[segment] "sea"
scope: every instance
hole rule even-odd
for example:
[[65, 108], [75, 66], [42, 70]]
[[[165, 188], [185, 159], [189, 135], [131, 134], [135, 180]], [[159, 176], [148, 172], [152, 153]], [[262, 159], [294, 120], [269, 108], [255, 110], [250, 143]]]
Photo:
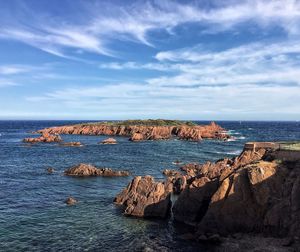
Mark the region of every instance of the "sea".
[[[156, 141], [130, 142], [127, 137], [115, 137], [119, 144], [114, 145], [105, 145], [97, 144], [106, 138], [106, 136], [62, 135], [64, 142], [79, 141], [83, 143], [84, 147], [62, 147], [55, 143], [24, 144], [22, 138], [37, 136], [31, 132], [47, 127], [74, 124], [83, 121], [0, 121], [0, 251], [139, 251], [208, 251], [206, 246], [182, 239], [183, 234], [192, 231], [190, 227], [175, 222], [171, 216], [165, 220], [125, 217], [122, 213], [122, 209], [113, 203], [114, 197], [137, 175], [150, 175], [159, 180], [165, 179], [162, 173], [163, 169], [180, 169], [174, 162], [178, 160], [183, 163], [214, 161], [226, 157], [231, 158], [241, 153], [244, 143], [250, 141], [287, 141], [300, 140], [300, 122], [216, 121], [229, 132], [235, 139], [231, 141], [205, 140], [198, 142], [183, 141], [175, 139]], [[131, 176], [109, 178], [103, 177], [78, 178], [63, 176], [64, 170], [79, 163], [87, 163], [98, 166], [130, 171]], [[77, 198], [78, 204], [69, 207], [63, 202], [70, 196]], [[45, 171], [51, 166], [55, 171], [51, 176]], [[197, 121], [198, 124], [206, 124], [210, 122]]]

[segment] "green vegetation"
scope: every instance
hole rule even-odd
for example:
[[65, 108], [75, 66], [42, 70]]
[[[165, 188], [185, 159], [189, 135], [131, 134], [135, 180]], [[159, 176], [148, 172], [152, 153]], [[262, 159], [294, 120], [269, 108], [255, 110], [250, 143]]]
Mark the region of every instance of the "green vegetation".
[[183, 126], [181, 125], [193, 126], [198, 125], [190, 121], [169, 120], [159, 119], [148, 119], [146, 120], [135, 120], [115, 121], [110, 121], [96, 122], [77, 124], [81, 126], [90, 125], [102, 125], [121, 126]]
[[299, 151], [300, 151], [300, 142], [283, 142], [281, 143], [280, 144], [280, 149], [286, 150]]

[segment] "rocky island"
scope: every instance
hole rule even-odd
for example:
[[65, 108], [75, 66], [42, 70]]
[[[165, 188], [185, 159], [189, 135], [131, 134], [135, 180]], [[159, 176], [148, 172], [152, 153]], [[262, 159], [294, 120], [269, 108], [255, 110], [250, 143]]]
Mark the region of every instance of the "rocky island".
[[[210, 239], [214, 241], [239, 233], [261, 234], [272, 237], [289, 237], [286, 246], [299, 243], [300, 231], [300, 144], [286, 143], [263, 143], [247, 143], [242, 153], [237, 157], [230, 159], [226, 158], [215, 162], [208, 162], [204, 164], [189, 164], [181, 167], [182, 172], [167, 172], [168, 178], [164, 181], [155, 181], [153, 177], [147, 176], [143, 177], [139, 176], [134, 178], [126, 188], [116, 196], [114, 203], [124, 206], [124, 214], [140, 217], [158, 217], [163, 218], [172, 213], [174, 220], [187, 224], [194, 227], [193, 239], [200, 241], [206, 241]], [[179, 194], [176, 202], [171, 201], [171, 194]]]
[[131, 141], [156, 140], [171, 139], [169, 138], [175, 137], [184, 140], [198, 141], [205, 138], [226, 140], [230, 137], [223, 128], [213, 122], [207, 125], [198, 125], [191, 122], [178, 121], [174, 120], [163, 120], [160, 119], [156, 120], [133, 120], [110, 122], [103, 122], [87, 123], [63, 126], [47, 128], [38, 131], [37, 133], [46, 134], [68, 134], [91, 135], [125, 136], [130, 138]]

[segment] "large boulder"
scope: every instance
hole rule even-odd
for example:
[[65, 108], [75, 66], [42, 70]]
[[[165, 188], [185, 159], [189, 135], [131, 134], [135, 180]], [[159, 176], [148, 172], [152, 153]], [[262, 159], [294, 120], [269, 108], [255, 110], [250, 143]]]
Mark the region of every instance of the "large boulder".
[[[268, 216], [273, 207], [278, 208], [285, 200], [281, 195], [285, 178], [287, 172], [286, 168], [280, 166], [274, 162], [270, 162], [260, 161], [240, 168], [223, 180], [217, 190], [210, 199], [210, 203], [206, 213], [199, 224], [199, 232], [217, 232], [224, 235], [237, 232], [259, 232], [271, 230], [278, 234], [287, 233], [282, 230], [286, 228], [284, 224], [286, 221], [283, 212], [275, 217], [283, 221], [278, 227], [276, 224], [272, 226]], [[288, 208], [285, 213], [288, 214]]]
[[172, 184], [168, 184], [164, 182], [155, 182], [153, 177], [149, 176], [142, 177], [137, 175], [131, 182], [122, 192], [118, 194], [114, 200], [115, 204], [122, 205], [125, 207], [124, 214], [129, 215], [140, 217], [157, 217], [164, 218], [168, 215], [171, 206], [170, 193], [172, 190]]
[[128, 176], [130, 172], [126, 171], [116, 171], [109, 168], [98, 168], [94, 166], [89, 164], [85, 164], [81, 163], [81, 164], [74, 166], [66, 170], [65, 170], [64, 174], [68, 176], [77, 176], [81, 177], [96, 176], [109, 176], [113, 177], [118, 176]]

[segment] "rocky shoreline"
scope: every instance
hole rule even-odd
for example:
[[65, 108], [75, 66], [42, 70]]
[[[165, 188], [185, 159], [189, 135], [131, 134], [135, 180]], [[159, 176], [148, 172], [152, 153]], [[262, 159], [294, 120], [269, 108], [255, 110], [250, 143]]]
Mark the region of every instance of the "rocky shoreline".
[[[175, 137], [182, 140], [199, 141], [206, 138], [213, 139], [220, 139], [225, 140], [231, 138], [222, 127], [213, 122], [207, 125], [195, 125], [187, 123], [178, 123], [175, 125], [165, 123], [165, 124], [153, 125], [146, 123], [147, 121], [140, 120], [138, 125], [125, 121], [121, 123], [92, 123], [71, 125], [48, 128], [37, 131], [37, 133], [52, 135], [57, 134], [67, 134], [90, 135], [127, 136], [132, 141], [157, 140], [163, 140]], [[164, 122], [169, 122], [165, 120]]]
[[[285, 246], [299, 246], [300, 228], [300, 151], [289, 152], [264, 144], [255, 145], [251, 148], [246, 144], [244, 151], [238, 156], [231, 159], [225, 158], [214, 163], [210, 162], [203, 164], [191, 164], [181, 167], [182, 173], [166, 171], [168, 176], [165, 181], [155, 181], [152, 176], [135, 177], [127, 187], [115, 197], [114, 202], [124, 207], [124, 214], [139, 217], [155, 217], [164, 218], [171, 214], [174, 220], [193, 226], [194, 231], [190, 236], [192, 240], [203, 242], [220, 242], [239, 233], [265, 236], [277, 238], [286, 238]], [[175, 202], [171, 202], [171, 196], [176, 194], [179, 196]]]

